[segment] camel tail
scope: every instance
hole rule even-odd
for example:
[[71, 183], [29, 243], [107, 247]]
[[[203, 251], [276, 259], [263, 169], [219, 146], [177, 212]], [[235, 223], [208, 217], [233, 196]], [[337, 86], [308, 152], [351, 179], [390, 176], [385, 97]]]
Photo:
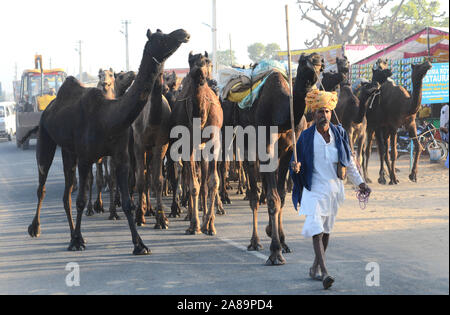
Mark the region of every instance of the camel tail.
[[37, 133], [39, 129], [39, 126], [36, 126], [36, 127], [27, 132], [27, 133], [23, 138], [18, 141], [18, 142], [21, 146], [33, 133]]

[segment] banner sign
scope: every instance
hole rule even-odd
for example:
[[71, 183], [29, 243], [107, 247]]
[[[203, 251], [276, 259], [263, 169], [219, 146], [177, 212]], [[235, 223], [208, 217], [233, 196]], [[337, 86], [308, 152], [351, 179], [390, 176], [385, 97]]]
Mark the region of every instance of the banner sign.
[[449, 63], [433, 63], [432, 65], [433, 67], [427, 73], [423, 80], [422, 93], [422, 104], [447, 103], [449, 102]]

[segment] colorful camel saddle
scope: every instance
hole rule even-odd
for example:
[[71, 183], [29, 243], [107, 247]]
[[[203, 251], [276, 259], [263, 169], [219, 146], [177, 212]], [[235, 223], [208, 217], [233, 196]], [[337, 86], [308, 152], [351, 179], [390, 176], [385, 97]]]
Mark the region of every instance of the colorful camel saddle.
[[285, 65], [275, 60], [263, 60], [250, 69], [228, 68], [220, 71], [219, 76], [219, 82], [220, 94], [222, 98], [237, 103], [241, 109], [250, 109], [257, 98], [264, 84], [271, 73], [275, 71], [280, 72], [287, 80], [287, 71]]

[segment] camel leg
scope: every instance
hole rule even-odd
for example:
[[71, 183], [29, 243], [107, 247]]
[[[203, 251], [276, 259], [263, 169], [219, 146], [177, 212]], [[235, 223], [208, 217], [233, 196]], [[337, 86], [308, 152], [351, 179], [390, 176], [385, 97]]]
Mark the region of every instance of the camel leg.
[[390, 179], [389, 185], [397, 184], [400, 182], [399, 181], [396, 176], [396, 170], [395, 166], [398, 155], [397, 148], [397, 131], [395, 130], [390, 130], [390, 136], [389, 134], [390, 142], [390, 158], [391, 162], [390, 173], [391, 174]]
[[92, 168], [92, 164], [84, 161], [80, 161], [78, 166], [79, 178], [79, 186], [78, 193], [76, 201], [77, 215], [75, 228], [71, 235], [71, 240], [68, 249], [70, 251], [81, 251], [85, 249], [85, 241], [82, 236], [81, 231], [81, 223], [83, 212], [87, 202], [87, 188], [89, 172]]
[[267, 201], [270, 224], [272, 228], [270, 232], [272, 240], [270, 247], [271, 254], [266, 262], [266, 265], [281, 265], [285, 264], [285, 260], [282, 254], [282, 248], [280, 240], [280, 228], [281, 203], [281, 199], [278, 193], [277, 188], [276, 172], [272, 172], [264, 173], [264, 177], [266, 178], [267, 190]]
[[109, 209], [110, 215], [108, 219], [111, 220], [120, 220], [120, 218], [117, 213], [116, 206], [114, 199], [115, 190], [117, 189], [116, 180], [118, 179], [112, 174], [116, 174], [116, 163], [113, 158], [110, 158], [110, 168], [109, 185], [110, 189], [109, 193], [110, 197], [110, 205]]
[[104, 168], [104, 172], [103, 189], [107, 189], [106, 188], [110, 189], [112, 188], [108, 187], [110, 182], [110, 173], [108, 169], [108, 163], [110, 159], [110, 157], [104, 157], [102, 161], [102, 164]]
[[103, 165], [103, 161], [108, 158], [104, 157], [101, 162], [96, 164], [96, 179], [97, 197], [96, 201], [94, 203], [94, 210], [98, 213], [104, 213], [103, 203], [102, 198], [102, 190], [104, 186]]
[[384, 138], [384, 133], [382, 128], [380, 128], [375, 131], [375, 134], [377, 142], [378, 152], [379, 156], [380, 164], [379, 176], [378, 183], [385, 185], [386, 183], [384, 167], [384, 161], [386, 154], [386, 150]]
[[409, 176], [409, 179], [414, 182], [417, 182], [417, 172], [418, 162], [423, 149], [417, 138], [417, 130], [415, 120], [411, 120], [413, 121], [411, 123], [407, 125], [408, 132], [411, 138], [412, 137], [413, 138], [414, 150], [414, 157], [413, 166], [411, 172]]
[[71, 236], [75, 229], [72, 216], [72, 199], [71, 195], [73, 187], [76, 170], [76, 160], [77, 162], [76, 156], [63, 149], [61, 149], [64, 169], [65, 183], [65, 187], [63, 201], [66, 214], [70, 230]]
[[42, 205], [43, 200], [45, 196], [45, 185], [49, 170], [53, 160], [56, 148], [56, 143], [54, 143], [48, 135], [43, 128], [39, 128], [39, 134], [36, 149], [36, 157], [38, 169], [39, 181], [39, 185], [37, 191], [37, 196], [38, 200], [36, 212], [35, 216], [32, 222], [28, 228], [28, 232], [31, 237], [39, 237], [41, 232], [40, 227], [40, 213]]
[[144, 214], [145, 214], [145, 208], [146, 190], [144, 189], [146, 185], [145, 182], [146, 170], [145, 153], [143, 149], [136, 143], [134, 148], [135, 152], [136, 166], [136, 182], [138, 197], [138, 203], [135, 216], [136, 220], [136, 224], [139, 226], [145, 225], [146, 222]]
[[260, 242], [257, 230], [258, 230], [258, 209], [259, 203], [258, 203], [257, 180], [257, 163], [253, 162], [245, 161], [243, 166], [246, 168], [248, 176], [247, 177], [249, 181], [249, 201], [253, 216], [253, 230], [251, 239], [250, 244], [247, 248], [248, 251], [258, 251], [264, 249]]
[[214, 223], [215, 221], [215, 213], [214, 209], [215, 203], [215, 199], [218, 194], [219, 183], [219, 179], [217, 171], [217, 162], [214, 160], [209, 162], [209, 166], [208, 168], [209, 172], [205, 175], [209, 178], [207, 183], [208, 187], [208, 195], [210, 196], [209, 203], [207, 207], [207, 211], [205, 219], [203, 222], [202, 231], [204, 234], [211, 235], [216, 235], [216, 231]]
[[288, 152], [284, 154], [280, 160], [279, 164], [278, 175], [278, 181], [277, 188], [281, 201], [279, 216], [278, 221], [279, 219], [279, 228], [280, 242], [284, 253], [291, 253], [290, 249], [285, 242], [285, 237], [282, 220], [283, 216], [283, 208], [285, 203], [286, 189], [286, 178], [288, 171], [289, 163], [292, 155], [292, 151], [288, 151]]
[[128, 189], [129, 162], [127, 153], [120, 152], [118, 156], [115, 157], [115, 169], [117, 180], [117, 185], [119, 189], [121, 195], [122, 205], [122, 209], [126, 216], [132, 237], [132, 241], [134, 246], [133, 255], [147, 255], [151, 253], [149, 249], [145, 246], [142, 240], [137, 231], [135, 223], [131, 209], [131, 202]]
[[93, 179], [93, 174], [92, 165], [91, 168], [89, 171], [87, 180], [88, 190], [88, 202], [86, 212], [86, 216], [90, 216], [94, 215], [94, 213], [92, 203], [92, 195]]
[[201, 173], [199, 177], [200, 179], [200, 202], [201, 208], [199, 209], [203, 211], [202, 222], [203, 223], [204, 223], [207, 215], [208, 209], [207, 205], [208, 191], [208, 168], [209, 170], [208, 162], [203, 159], [200, 161]]
[[364, 178], [367, 183], [372, 183], [371, 179], [368, 176], [368, 165], [372, 149], [373, 136], [374, 130], [368, 128], [367, 131], [367, 135], [366, 133], [367, 139], [365, 149], [365, 159], [363, 163], [363, 166]]
[[168, 145], [161, 146], [155, 146], [153, 149], [151, 163], [152, 168], [151, 175], [152, 173], [153, 186], [155, 190], [157, 203], [156, 216], [156, 223], [154, 227], [156, 229], [167, 229], [168, 227], [169, 221], [165, 215], [162, 202], [162, 196], [163, 182], [164, 180], [162, 174], [162, 163], [168, 147]]
[[198, 198], [199, 197], [200, 185], [198, 181], [198, 176], [196, 168], [196, 163], [194, 159], [195, 150], [191, 155], [189, 162], [184, 162], [187, 168], [187, 172], [189, 184], [189, 194], [190, 192], [189, 201], [189, 208], [191, 216], [191, 220], [190, 227], [186, 230], [186, 234], [197, 234], [201, 233], [199, 221]]
[[181, 180], [182, 174], [182, 166], [178, 162], [174, 163], [169, 157], [167, 165], [167, 172], [172, 188], [172, 199], [171, 212], [168, 217], [180, 217], [181, 212], [180, 201], [182, 190]]

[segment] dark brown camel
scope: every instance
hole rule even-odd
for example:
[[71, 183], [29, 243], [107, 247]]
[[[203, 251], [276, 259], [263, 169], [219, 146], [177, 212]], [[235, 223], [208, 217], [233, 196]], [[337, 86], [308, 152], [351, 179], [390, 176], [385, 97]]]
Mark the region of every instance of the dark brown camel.
[[[184, 126], [189, 132], [188, 144], [190, 143], [188, 160], [183, 160], [183, 167], [186, 171], [187, 179], [189, 183], [189, 197], [188, 208], [191, 219], [190, 227], [186, 230], [186, 234], [196, 234], [202, 232], [209, 235], [217, 234], [214, 224], [215, 218], [214, 208], [219, 184], [217, 168], [218, 151], [212, 158], [208, 160], [202, 155], [200, 164], [196, 158], [197, 152], [202, 153], [203, 147], [193, 147], [195, 142], [193, 118], [200, 119], [200, 128], [202, 132], [209, 127], [213, 127], [210, 136], [197, 140], [202, 143], [211, 143], [215, 149], [220, 148], [220, 128], [222, 127], [223, 115], [218, 97], [208, 84], [208, 80], [211, 76], [212, 64], [207, 55], [189, 53], [189, 60], [190, 71], [183, 81], [183, 86], [172, 111], [169, 126], [170, 130], [175, 126]], [[202, 225], [200, 229], [198, 196], [201, 200], [204, 212]], [[175, 139], [171, 139], [171, 148], [174, 144]], [[208, 194], [210, 198], [207, 204], [207, 198]]]
[[[422, 149], [417, 138], [417, 132], [415, 120], [417, 111], [420, 108], [422, 96], [422, 81], [428, 71], [432, 66], [429, 61], [425, 61], [423, 64], [412, 66], [412, 74], [413, 90], [411, 96], [403, 87], [395, 85], [392, 81], [388, 80], [381, 86], [380, 95], [376, 96], [373, 106], [368, 108], [366, 116], [368, 125], [367, 130], [367, 135], [368, 139], [365, 164], [366, 169], [370, 156], [370, 151], [373, 133], [375, 133], [380, 159], [379, 184], [386, 184], [385, 173], [383, 164], [386, 162], [390, 178], [389, 184], [398, 184], [399, 182], [396, 176], [395, 164], [397, 157], [397, 129], [403, 125], [407, 130], [414, 143], [414, 160], [412, 169], [409, 178], [412, 181], [417, 182], [417, 171], [418, 163]], [[389, 155], [389, 145], [390, 147], [390, 158]]]
[[343, 82], [347, 81], [348, 77], [349, 70], [350, 64], [346, 56], [343, 58], [336, 57], [336, 63], [338, 72], [329, 72], [323, 73], [322, 84], [325, 91], [336, 91], [341, 84]]
[[[89, 197], [86, 214], [87, 216], [94, 215], [94, 210], [98, 213], [104, 213], [102, 195], [102, 190], [107, 184], [109, 188], [110, 198], [110, 206], [109, 210], [110, 214], [110, 219], [120, 219], [116, 212], [116, 206], [120, 205], [120, 196], [115, 178], [109, 175], [110, 171], [114, 175], [114, 168], [110, 157], [104, 157], [96, 162], [96, 179], [97, 197], [93, 207], [91, 202], [93, 178], [91, 170], [88, 181]], [[137, 75], [132, 71], [126, 72], [114, 73], [112, 69], [108, 70], [104, 70], [100, 69], [99, 74], [99, 82], [97, 88], [101, 89], [106, 99], [114, 99], [123, 96], [134, 80]], [[130, 180], [131, 182], [134, 175], [134, 169], [130, 167]], [[130, 196], [132, 199], [132, 190], [130, 186]], [[133, 165], [132, 160], [130, 158], [131, 166]], [[104, 169], [105, 174], [102, 173]]]
[[163, 162], [169, 143], [169, 134], [166, 129], [170, 118], [171, 110], [166, 98], [162, 95], [163, 91], [162, 72], [156, 81], [150, 98], [142, 111], [133, 124], [134, 142], [134, 149], [136, 161], [136, 180], [137, 190], [139, 198], [136, 215], [136, 222], [138, 226], [145, 224], [145, 210], [150, 204], [150, 200], [148, 200], [149, 185], [152, 184], [156, 195], [156, 223], [155, 228], [164, 229], [168, 228], [168, 220], [164, 213], [162, 202], [163, 180], [162, 172]]
[[[127, 149], [129, 136], [129, 128], [144, 107], [151, 93], [158, 74], [162, 71], [161, 64], [175, 52], [182, 43], [189, 41], [189, 35], [181, 29], [165, 35], [159, 30], [155, 33], [147, 32], [148, 41], [145, 46], [141, 63], [134, 83], [121, 98], [113, 100], [107, 100], [98, 88], [84, 88], [74, 77], [68, 77], [61, 87], [56, 98], [43, 113], [39, 125], [39, 135], [36, 150], [37, 163], [39, 172], [38, 203], [35, 218], [27, 230], [32, 237], [40, 236], [40, 212], [45, 192], [45, 184], [57, 145], [61, 146], [65, 177], [64, 206], [68, 220], [71, 234], [71, 239], [68, 250], [85, 250], [85, 242], [81, 233], [81, 219], [87, 201], [86, 186], [88, 173], [94, 163], [104, 156], [112, 156], [116, 167], [117, 182], [121, 192], [122, 208], [127, 218], [134, 246], [133, 255], [145, 255], [150, 253], [137, 232], [131, 210], [131, 203], [128, 190], [129, 156]], [[73, 223], [71, 207], [71, 193], [74, 175], [77, 162], [80, 180], [76, 205], [77, 209], [76, 227]]]
[[[272, 239], [270, 247], [271, 253], [266, 265], [281, 265], [286, 263], [281, 251], [288, 253], [290, 249], [286, 244], [282, 221], [282, 211], [285, 200], [285, 181], [293, 149], [292, 136], [292, 130], [290, 120], [289, 86], [287, 81], [279, 71], [274, 71], [268, 77], [265, 84], [260, 92], [259, 96], [250, 109], [246, 110], [239, 109], [238, 113], [237, 124], [243, 128], [250, 126], [266, 128], [266, 147], [261, 149], [276, 159], [276, 170], [262, 173], [263, 183], [266, 188], [269, 219], [269, 224], [266, 229], [266, 233]], [[303, 55], [300, 58], [294, 88], [294, 121], [296, 128], [296, 137], [306, 128], [306, 119], [302, 119], [305, 108], [305, 96], [311, 90], [318, 80], [317, 75], [323, 71], [324, 64], [323, 59], [319, 54], [315, 53], [307, 56]], [[240, 148], [245, 151], [245, 166], [247, 170], [250, 189], [249, 200], [253, 215], [253, 232], [248, 250], [262, 250], [257, 231], [258, 223], [257, 217], [258, 205], [258, 189], [257, 185], [258, 171], [258, 162], [248, 160], [248, 142], [244, 148]], [[270, 135], [269, 126], [278, 126], [278, 133]], [[274, 152], [270, 139], [277, 141], [278, 147], [278, 152]]]

